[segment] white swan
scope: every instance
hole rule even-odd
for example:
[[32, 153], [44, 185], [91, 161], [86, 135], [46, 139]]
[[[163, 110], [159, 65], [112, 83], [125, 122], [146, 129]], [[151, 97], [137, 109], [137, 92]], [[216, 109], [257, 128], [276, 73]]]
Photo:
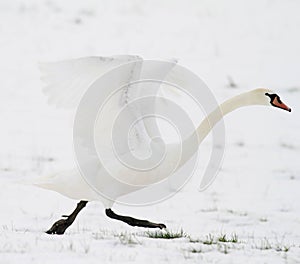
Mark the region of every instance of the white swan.
[[[119, 197], [140, 189], [141, 184], [145, 183], [145, 185], [164, 179], [170, 170], [169, 165], [174, 163], [178, 157], [178, 148], [177, 144], [170, 144], [166, 146], [166, 155], [164, 164], [156, 170], [151, 170], [147, 172], [141, 178], [140, 173], [134, 174], [130, 173], [126, 167], [119, 168], [115, 162], [111, 162], [107, 159], [107, 166], [116, 172], [116, 176], [119, 180], [136, 184], [125, 189], [123, 185], [110, 178], [105, 178], [101, 173], [102, 168], [98, 167], [98, 190], [102, 188], [109, 193], [110, 200], [100, 196], [82, 177], [77, 169], [60, 173], [44, 178], [37, 180], [34, 184], [40, 187], [56, 191], [70, 198], [80, 200], [74, 212], [67, 217], [56, 222], [47, 232], [50, 234], [63, 234], [68, 227], [72, 224], [80, 210], [85, 207], [86, 203], [89, 201], [101, 200], [105, 206], [107, 216], [124, 222], [130, 225], [153, 228], [164, 228], [165, 224], [158, 224], [150, 222], [146, 220], [141, 220], [126, 216], [117, 215], [111, 209], [114, 202]], [[42, 78], [47, 84], [45, 91], [49, 98], [50, 103], [63, 107], [69, 107], [76, 106], [90, 85], [106, 72], [113, 68], [128, 62], [134, 62], [128, 72], [128, 78], [133, 79], [137, 78], [141, 73], [142, 59], [137, 56], [124, 56], [104, 57], [94, 57], [84, 58], [57, 63], [41, 65]], [[197, 150], [198, 146], [195, 146], [194, 136], [197, 136], [200, 144], [213, 127], [222, 117], [240, 107], [254, 105], [274, 106], [288, 111], [292, 110], [281, 101], [279, 96], [268, 89], [257, 89], [241, 94], [226, 101], [222, 104], [214, 111], [209, 114], [191, 136], [184, 140], [183, 145], [183, 152], [180, 158], [179, 167], [186, 163], [193, 155]], [[135, 148], [147, 146], [152, 137], [160, 134], [155, 122], [146, 119], [137, 126], [135, 133]], [[116, 99], [110, 110], [121, 107], [133, 98], [138, 98], [140, 95], [140, 91], [125, 87], [120, 96]], [[129, 114], [129, 120], [133, 114], [135, 119], [143, 115], [143, 109], [131, 109]], [[162, 79], [172, 72], [172, 65], [169, 68], [157, 69], [161, 74]], [[107, 140], [104, 130], [100, 130], [103, 145]], [[160, 142], [152, 141], [152, 147], [161, 148]], [[109, 121], [105, 126], [109, 126]], [[121, 105], [119, 105], [121, 99]]]

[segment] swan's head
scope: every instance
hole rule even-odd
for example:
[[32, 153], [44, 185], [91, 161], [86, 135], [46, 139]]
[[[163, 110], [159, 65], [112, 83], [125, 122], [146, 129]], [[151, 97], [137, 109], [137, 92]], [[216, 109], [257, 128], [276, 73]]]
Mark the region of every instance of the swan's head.
[[276, 93], [271, 90], [262, 88], [258, 88], [260, 89], [253, 90], [253, 97], [257, 104], [262, 105], [271, 106], [275, 107], [291, 112], [291, 108], [290, 108], [285, 104], [282, 102], [280, 97]]

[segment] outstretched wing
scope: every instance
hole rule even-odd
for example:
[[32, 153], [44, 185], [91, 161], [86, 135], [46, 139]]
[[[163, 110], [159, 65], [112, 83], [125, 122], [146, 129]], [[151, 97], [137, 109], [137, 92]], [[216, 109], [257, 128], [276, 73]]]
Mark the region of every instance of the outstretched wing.
[[[40, 64], [41, 77], [46, 84], [43, 90], [50, 104], [63, 108], [74, 108], [79, 105], [80, 101], [91, 85], [100, 77], [111, 70], [121, 65], [133, 62], [121, 73], [120, 77], [121, 83], [125, 80], [129, 83], [136, 80], [146, 75], [150, 70], [157, 73], [153, 75], [159, 76], [161, 80], [165, 78], [177, 61], [172, 60], [170, 66], [166, 66], [151, 68], [143, 67], [143, 58], [133, 55], [118, 55], [109, 57], [88, 57], [57, 62]], [[106, 109], [105, 115], [100, 125], [97, 129], [98, 134], [101, 138], [98, 143], [104, 148], [111, 143], [112, 118], [117, 115], [120, 110], [126, 108], [123, 123], [139, 120], [145, 113], [145, 110], [155, 112], [155, 100], [150, 100], [143, 104], [132, 104], [133, 101], [147, 95], [152, 95], [157, 93], [160, 85], [153, 82], [148, 89], [139, 85], [133, 85], [125, 86], [114, 96]], [[121, 140], [118, 145], [121, 149], [127, 150], [129, 142], [131, 150], [142, 150], [139, 152], [147, 155], [151, 152], [149, 144], [151, 138], [159, 136], [160, 132], [154, 119], [143, 119], [135, 123], [131, 132], [119, 130], [117, 134], [121, 134], [125, 132], [129, 137], [127, 142]], [[83, 130], [85, 125], [83, 120], [82, 126]]]
[[43, 91], [48, 98], [48, 102], [58, 107], [67, 108], [76, 107], [89, 86], [99, 77], [110, 70], [123, 64], [134, 61], [142, 61], [141, 57], [133, 55], [116, 55], [118, 56], [104, 57], [87, 57], [62, 61], [60, 62], [40, 63], [39, 66], [41, 73], [41, 78], [46, 84]]

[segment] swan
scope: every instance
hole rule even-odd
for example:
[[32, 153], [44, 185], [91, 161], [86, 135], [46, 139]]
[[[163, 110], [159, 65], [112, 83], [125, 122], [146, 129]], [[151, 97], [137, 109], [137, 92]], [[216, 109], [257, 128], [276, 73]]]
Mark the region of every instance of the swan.
[[[117, 181], [104, 177], [102, 167], [96, 168], [100, 180], [97, 184], [99, 188], [109, 194], [110, 199], [102, 196], [83, 178], [77, 168], [37, 179], [33, 184], [39, 187], [55, 191], [65, 196], [79, 201], [74, 211], [69, 215], [64, 215], [62, 219], [56, 221], [46, 233], [51, 234], [63, 234], [74, 221], [81, 210], [91, 201], [101, 201], [105, 208], [106, 215], [111, 218], [122, 221], [132, 226], [152, 228], [167, 228], [163, 223], [157, 223], [117, 214], [112, 209], [114, 202], [120, 197], [141, 189], [147, 178], [146, 185], [164, 179], [169, 171], [168, 165], [174, 163], [178, 154], [178, 144], [170, 143], [165, 146], [166, 158], [166, 166], [146, 173], [146, 177], [141, 177], [137, 174], [130, 174], [127, 168], [120, 169], [115, 162], [110, 161], [110, 154], [104, 161], [108, 167], [114, 171], [119, 179], [134, 184], [126, 188]], [[109, 57], [87, 57], [55, 63], [40, 64], [42, 79], [46, 84], [44, 91], [50, 104], [65, 108], [77, 107], [89, 87], [97, 84], [97, 80], [107, 72], [121, 65], [129, 65], [126, 78], [133, 81], [140, 76], [143, 63], [142, 57], [131, 55], [120, 55]], [[254, 105], [273, 106], [291, 112], [290, 108], [282, 102], [279, 96], [269, 89], [259, 88], [238, 95], [226, 101], [220, 105], [205, 118], [190, 136], [183, 140], [182, 146], [183, 152], [178, 164], [178, 168], [185, 164], [197, 150], [198, 146], [218, 122], [227, 114], [241, 107]], [[146, 151], [150, 140], [153, 148], [158, 150], [162, 147], [160, 141], [150, 139], [159, 135], [159, 131], [154, 120], [143, 119], [136, 128], [134, 140], [136, 150]], [[119, 96], [115, 100], [109, 111], [125, 106], [133, 98], [138, 98], [142, 95], [140, 90], [124, 87]], [[161, 78], [172, 75], [172, 70], [177, 61], [171, 60], [170, 67], [154, 69]], [[143, 109], [129, 109], [124, 123], [131, 121], [132, 116], [136, 118], [143, 116]], [[109, 143], [104, 131], [100, 129], [102, 147]], [[194, 142], [195, 135], [198, 139], [198, 145]], [[109, 126], [109, 119], [104, 126]], [[120, 137], [123, 131], [118, 131]], [[124, 157], [129, 154], [125, 151]]]

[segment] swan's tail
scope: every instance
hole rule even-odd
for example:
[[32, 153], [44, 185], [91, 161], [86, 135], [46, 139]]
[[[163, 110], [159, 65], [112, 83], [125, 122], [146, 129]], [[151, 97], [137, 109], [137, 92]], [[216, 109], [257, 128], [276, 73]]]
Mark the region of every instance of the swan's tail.
[[16, 184], [33, 186], [37, 186], [46, 189], [52, 189], [54, 180], [57, 176], [57, 174], [51, 174], [53, 175], [37, 177], [32, 178], [24, 177], [13, 182]]
[[97, 200], [102, 200], [100, 196], [88, 185], [77, 170], [70, 170], [68, 171], [64, 171], [53, 174], [48, 176], [44, 176], [36, 178], [19, 180], [19, 183], [22, 184], [40, 187], [41, 188], [54, 191], [72, 199], [79, 200], [84, 200], [88, 201]]

